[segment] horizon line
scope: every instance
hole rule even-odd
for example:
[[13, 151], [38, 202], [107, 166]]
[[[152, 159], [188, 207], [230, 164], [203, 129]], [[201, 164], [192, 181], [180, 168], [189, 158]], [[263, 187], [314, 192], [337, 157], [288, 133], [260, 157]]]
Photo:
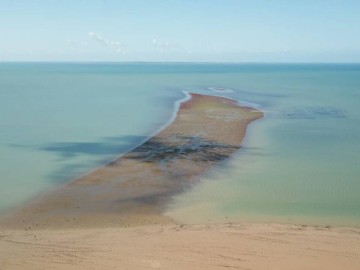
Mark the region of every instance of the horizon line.
[[356, 65], [360, 64], [360, 62], [326, 62], [296, 61], [290, 62], [292, 61], [286, 62], [287, 61], [282, 62], [260, 61], [236, 61], [238, 62], [233, 61], [229, 62], [225, 61], [100, 61], [90, 61], [86, 60], [82, 61], [75, 61], [77, 60], [72, 61], [50, 60], [34, 60], [36, 61], [30, 60], [8, 60], [4, 61], [0, 60], [0, 64], [7, 63], [57, 63], [80, 64], [95, 64], [99, 63], [118, 64], [124, 63], [125, 64], [316, 64], [337, 64]]

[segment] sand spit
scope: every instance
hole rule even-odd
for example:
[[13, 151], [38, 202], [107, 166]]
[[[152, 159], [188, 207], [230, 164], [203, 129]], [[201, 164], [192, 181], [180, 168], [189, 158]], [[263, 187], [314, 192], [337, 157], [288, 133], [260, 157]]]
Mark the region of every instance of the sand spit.
[[153, 137], [113, 162], [90, 173], [70, 183], [60, 187], [37, 198], [24, 206], [9, 212], [0, 219], [0, 227], [15, 228], [30, 230], [35, 228], [104, 227], [131, 226], [149, 224], [163, 224], [172, 223], [171, 219], [161, 214], [164, 207], [172, 196], [189, 188], [196, 182], [200, 175], [226, 159], [239, 149], [249, 123], [263, 116], [262, 112], [252, 108], [239, 106], [237, 102], [226, 98], [196, 94], [191, 94], [191, 98], [180, 104], [176, 117], [172, 123]]

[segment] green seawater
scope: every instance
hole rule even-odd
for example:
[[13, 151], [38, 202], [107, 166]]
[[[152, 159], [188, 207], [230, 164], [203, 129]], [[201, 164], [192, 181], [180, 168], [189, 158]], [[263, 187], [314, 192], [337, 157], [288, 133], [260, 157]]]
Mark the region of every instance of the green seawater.
[[322, 64], [244, 64], [108, 63], [0, 63], [0, 210], [4, 211], [22, 203], [42, 192], [63, 183], [106, 163], [142, 142], [169, 121], [174, 109], [174, 103], [184, 97], [183, 91], [223, 96], [238, 100], [242, 104], [255, 106], [265, 113], [265, 117], [250, 125], [242, 149], [229, 160], [208, 172], [192, 190], [176, 196], [167, 208], [167, 213], [183, 223], [237, 221], [286, 222], [295, 223], [360, 226], [360, 65]]

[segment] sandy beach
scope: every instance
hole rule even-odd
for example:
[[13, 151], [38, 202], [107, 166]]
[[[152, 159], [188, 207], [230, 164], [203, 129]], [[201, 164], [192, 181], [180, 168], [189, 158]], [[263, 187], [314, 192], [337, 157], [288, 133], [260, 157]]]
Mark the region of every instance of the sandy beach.
[[360, 230], [348, 228], [332, 228], [271, 224], [222, 224], [220, 225], [195, 225], [191, 226], [171, 225], [151, 225], [143, 227], [121, 228], [62, 229], [21, 231], [0, 231], [0, 269], [8, 270], [77, 269], [184, 269], [194, 270], [221, 269], [244, 269], [325, 270], [338, 269], [356, 270], [360, 267]]
[[181, 103], [175, 119], [170, 125], [142, 144], [113, 162], [71, 182], [39, 196], [24, 205], [9, 211], [0, 218], [0, 270], [17, 269], [203, 269], [360, 269], [360, 230], [355, 228], [314, 227], [303, 225], [257, 224], [216, 224], [189, 225], [179, 224], [170, 217], [163, 215], [163, 210], [172, 197], [191, 188], [200, 178], [202, 174], [207, 173], [214, 167], [219, 165], [240, 149], [248, 125], [263, 116], [262, 112], [250, 107], [239, 106], [236, 101], [220, 97], [191, 94], [191, 99]]

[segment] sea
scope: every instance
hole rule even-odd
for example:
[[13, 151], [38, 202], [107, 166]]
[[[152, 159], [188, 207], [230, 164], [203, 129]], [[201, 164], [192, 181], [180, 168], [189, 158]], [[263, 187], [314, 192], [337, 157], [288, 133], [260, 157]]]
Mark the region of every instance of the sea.
[[174, 111], [176, 101], [185, 98], [184, 92], [190, 92], [227, 97], [238, 101], [240, 105], [251, 106], [264, 112], [264, 118], [253, 122], [249, 127], [241, 149], [235, 155], [204, 174], [193, 188], [174, 197], [163, 211], [181, 223], [232, 222], [270, 222], [338, 226], [360, 226], [360, 64], [316, 64], [210, 63], [15, 63], [0, 63], [0, 212], [4, 212], [28, 201], [46, 191], [55, 188], [109, 162], [138, 145], [169, 123]]

